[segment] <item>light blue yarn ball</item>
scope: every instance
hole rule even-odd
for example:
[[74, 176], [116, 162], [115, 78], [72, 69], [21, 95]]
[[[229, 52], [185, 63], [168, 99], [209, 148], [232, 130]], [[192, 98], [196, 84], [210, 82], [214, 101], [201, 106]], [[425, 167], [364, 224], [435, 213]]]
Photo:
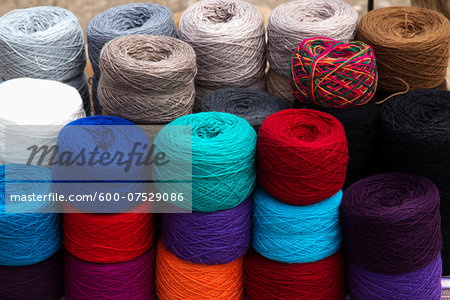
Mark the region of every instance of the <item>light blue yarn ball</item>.
[[[172, 164], [160, 167], [155, 166], [153, 170], [153, 179], [186, 181], [186, 184], [162, 183], [154, 185], [158, 191], [173, 193], [190, 189], [189, 179], [192, 179], [192, 210], [208, 212], [233, 208], [250, 196], [255, 187], [256, 173], [255, 159], [256, 133], [247, 121], [232, 114], [217, 112], [204, 112], [181, 117], [171, 122], [160, 131], [155, 140], [155, 153], [164, 152]], [[181, 207], [184, 203], [176, 203]]]
[[327, 257], [337, 252], [341, 245], [341, 234], [339, 218], [339, 206], [341, 202], [342, 195], [342, 191], [323, 201], [307, 206], [294, 206], [277, 200], [271, 196], [259, 186], [254, 194], [253, 223], [253, 237], [252, 244], [256, 251], [268, 258], [276, 261], [288, 263], [301, 263], [314, 262]]
[[[34, 264], [45, 260], [61, 249], [61, 218], [60, 214], [52, 213], [35, 213], [42, 211], [52, 211], [52, 203], [42, 201], [26, 202], [17, 203], [9, 200], [11, 194], [21, 194], [26, 196], [34, 194], [39, 195], [48, 195], [51, 191], [51, 175], [49, 170], [43, 167], [11, 164], [11, 165], [0, 165], [0, 265], [11, 266], [21, 266]], [[12, 210], [18, 212], [29, 212], [27, 213], [10, 213], [5, 211], [10, 211]], [[5, 210], [5, 200], [7, 203], [7, 209]]]

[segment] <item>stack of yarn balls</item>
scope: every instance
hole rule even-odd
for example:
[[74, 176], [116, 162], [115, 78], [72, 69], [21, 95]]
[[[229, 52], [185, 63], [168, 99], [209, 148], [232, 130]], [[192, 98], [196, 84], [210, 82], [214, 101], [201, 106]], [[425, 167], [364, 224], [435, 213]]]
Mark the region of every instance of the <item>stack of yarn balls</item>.
[[85, 116], [82, 100], [76, 89], [60, 82], [49, 80], [25, 78], [7, 80], [0, 84], [0, 135], [0, 160], [7, 163], [36, 164], [47, 166], [51, 164], [50, 155], [45, 156], [40, 163], [41, 154], [31, 157], [29, 147], [45, 145], [49, 147], [56, 145], [58, 134], [62, 127], [72, 121]]
[[[180, 153], [189, 152], [192, 174], [192, 203], [192, 213], [168, 213], [162, 215], [162, 238], [158, 245], [156, 271], [156, 292], [160, 300], [174, 299], [244, 299], [244, 284], [243, 257], [250, 247], [251, 233], [251, 219], [252, 201], [250, 197], [255, 186], [256, 174], [255, 157], [256, 133], [247, 121], [237, 116], [221, 112], [204, 112], [178, 118], [163, 128], [158, 134], [155, 140], [156, 151], [166, 153], [172, 164], [181, 165], [188, 163]], [[153, 170], [156, 176], [164, 174], [163, 178], [177, 178], [177, 174], [169, 174], [170, 170], [179, 173], [179, 169], [171, 169], [164, 171], [162, 167], [155, 166]], [[175, 192], [173, 183], [154, 185], [157, 192]], [[191, 130], [175, 130], [182, 126], [189, 126]]]
[[450, 176], [449, 172], [450, 164], [450, 92], [435, 90], [416, 90], [392, 98], [382, 106], [380, 118], [380, 146], [384, 170], [406, 172], [422, 175], [432, 180], [439, 187], [440, 197], [440, 205], [442, 220], [443, 248], [442, 252], [443, 268], [444, 274], [450, 274], [450, 223], [446, 217], [450, 211]]
[[258, 165], [258, 179], [261, 186], [255, 192], [254, 197], [252, 246], [258, 253], [250, 251], [246, 266], [246, 277], [247, 293], [251, 299], [289, 299], [293, 297], [309, 299], [321, 299], [331, 295], [341, 299], [345, 296], [344, 258], [340, 251], [341, 241], [339, 218], [339, 207], [342, 196], [341, 188], [344, 182], [348, 156], [346, 138], [342, 124], [331, 115], [318, 111], [306, 109], [287, 109], [269, 116], [263, 123], [258, 133], [257, 149]]
[[87, 77], [84, 71], [86, 64], [85, 44], [83, 31], [75, 15], [63, 8], [46, 6], [13, 10], [0, 18], [0, 54], [0, 77], [7, 80], [24, 77], [53, 80], [65, 83], [77, 89], [83, 100], [83, 108], [88, 116], [91, 110], [89, 89]]
[[100, 78], [100, 54], [104, 45], [115, 38], [120, 36], [135, 35], [140, 34], [177, 37], [176, 27], [170, 9], [162, 5], [150, 3], [136, 3], [117, 6], [107, 9], [91, 19], [87, 27], [86, 32], [88, 46], [89, 56], [94, 73], [93, 82], [93, 97], [94, 111], [97, 115], [102, 113], [102, 108], [97, 97], [97, 89]]
[[440, 13], [425, 8], [409, 7], [389, 7], [371, 11], [361, 18], [357, 30], [356, 39], [372, 46], [376, 56], [379, 75], [379, 90], [388, 93], [404, 91], [410, 89], [429, 89], [441, 86], [444, 90], [446, 85], [445, 80], [449, 58], [450, 44], [450, 21]]
[[156, 124], [167, 123], [181, 116], [192, 113], [195, 95], [194, 80], [197, 70], [195, 53], [191, 46], [184, 42], [175, 38], [163, 36], [133, 35], [119, 37], [109, 42], [104, 46], [100, 56], [100, 62], [101, 76], [97, 91], [98, 99], [106, 114], [118, 116], [143, 124]]
[[224, 88], [212, 92], [203, 97], [201, 101], [200, 112], [210, 112], [214, 111], [230, 113], [243, 118], [251, 125], [257, 133], [263, 121], [272, 114], [284, 109], [288, 109], [288, 105], [280, 98], [263, 91], [243, 88]]
[[358, 41], [346, 43], [327, 38], [310, 38], [302, 41], [293, 53], [291, 64], [290, 84], [295, 98], [294, 107], [301, 108], [306, 105], [310, 108], [330, 113], [342, 122], [347, 136], [349, 156], [349, 162], [345, 187], [357, 180], [376, 173], [377, 159], [377, 133], [379, 113], [379, 105], [374, 104], [372, 100], [377, 87], [377, 72], [375, 58], [372, 48], [368, 45]]
[[201, 98], [211, 91], [225, 87], [242, 87], [256, 89], [265, 89], [265, 70], [266, 66], [265, 47], [265, 29], [262, 17], [258, 9], [245, 1], [237, 0], [207, 0], [194, 3], [184, 12], [179, 22], [179, 38], [193, 46], [197, 56], [198, 73], [195, 80], [196, 90], [196, 110], [200, 104]]
[[[131, 207], [127, 200], [125, 205], [120, 202], [97, 203], [93, 202], [70, 202], [65, 206], [63, 224], [63, 243], [68, 253], [65, 258], [65, 291], [67, 299], [98, 299], [104, 297], [115, 299], [123, 297], [130, 299], [154, 299], [154, 266], [155, 256], [153, 215], [146, 210], [146, 203], [133, 203]], [[81, 153], [81, 151], [92, 152], [96, 147], [112, 153], [129, 153], [137, 142], [143, 142], [144, 132], [134, 124], [122, 118], [106, 116], [95, 116], [77, 120], [67, 125], [61, 132], [58, 142], [64, 152]], [[70, 182], [58, 188], [58, 192], [76, 195], [91, 195], [98, 190], [122, 196], [128, 193], [143, 193], [149, 191], [136, 179], [142, 176], [142, 168], [137, 167], [135, 160], [129, 172], [125, 172], [117, 157], [107, 165], [96, 164], [75, 169], [64, 165], [55, 165], [52, 170], [52, 179], [56, 181], [67, 179], [66, 175], [75, 175]], [[111, 213], [127, 209], [126, 213]], [[68, 143], [71, 139], [79, 143]], [[105, 183], [95, 182], [104, 179]], [[128, 179], [126, 183], [119, 182]], [[79, 145], [82, 140], [84, 144]]]
[[270, 66], [267, 79], [267, 84], [269, 92], [282, 98], [292, 105], [294, 98], [289, 87], [290, 65], [293, 52], [304, 39], [320, 37], [331, 38], [338, 41], [347, 42], [353, 40], [358, 18], [358, 14], [354, 8], [346, 2], [339, 0], [297, 0], [285, 3], [275, 8], [272, 12], [269, 19], [267, 30], [268, 39], [267, 46], [267, 59]]
[[404, 173], [382, 173], [356, 182], [346, 189], [344, 195], [341, 206], [344, 240], [348, 255], [348, 283], [351, 296], [354, 300], [373, 299], [423, 299], [438, 300], [441, 296], [441, 281], [442, 265], [440, 252], [442, 244], [440, 229], [441, 221], [439, 211], [439, 192], [436, 186], [430, 180], [420, 176]]
[[0, 286], [0, 295], [5, 299], [25, 299], [29, 297], [31, 291], [36, 299], [58, 300], [63, 296], [62, 269], [61, 257], [59, 253], [61, 246], [61, 215], [54, 213], [40, 213], [40, 211], [48, 212], [53, 203], [33, 201], [21, 203], [10, 200], [10, 195], [19, 195], [23, 197], [35, 196], [35, 197], [48, 195], [51, 191], [50, 171], [46, 168], [40, 166], [13, 164], [0, 165], [0, 235], [1, 239], [0, 250], [0, 278], [3, 282]]

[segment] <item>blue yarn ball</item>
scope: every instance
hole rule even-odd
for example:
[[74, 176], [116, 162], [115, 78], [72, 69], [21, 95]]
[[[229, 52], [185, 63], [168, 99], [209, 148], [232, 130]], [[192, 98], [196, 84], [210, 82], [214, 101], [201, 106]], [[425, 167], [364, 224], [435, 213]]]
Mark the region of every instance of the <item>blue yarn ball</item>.
[[[189, 190], [192, 179], [192, 210], [207, 212], [229, 209], [235, 207], [250, 196], [255, 186], [256, 173], [255, 160], [256, 134], [254, 130], [246, 120], [231, 114], [219, 112], [204, 112], [181, 117], [171, 122], [160, 131], [155, 140], [155, 146], [156, 152], [163, 152], [172, 162], [171, 167], [166, 166], [160, 167], [155, 166], [152, 176], [156, 179], [190, 181], [185, 184], [161, 183], [155, 185], [156, 190], [172, 193]], [[177, 203], [180, 207], [189, 204]]]
[[[59, 149], [55, 159], [56, 164], [52, 167], [52, 181], [68, 181], [53, 184], [54, 189], [59, 193], [65, 195], [66, 199], [71, 195], [90, 195], [97, 198], [93, 201], [69, 201], [71, 205], [85, 212], [98, 213], [116, 213], [126, 211], [139, 203], [135, 201], [129, 201], [128, 194], [133, 193], [145, 193], [150, 191], [147, 181], [151, 174], [150, 165], [138, 164], [138, 157], [134, 156], [130, 159], [129, 153], [133, 152], [133, 146], [146, 157], [150, 149], [148, 137], [142, 129], [133, 123], [123, 118], [110, 116], [93, 116], [76, 120], [63, 127], [58, 136], [57, 144]], [[79, 166], [75, 163], [82, 162], [82, 157], [78, 158], [74, 164], [70, 165], [61, 162], [65, 152], [73, 153], [72, 160], [84, 150], [85, 163]], [[99, 159], [103, 153], [109, 153], [111, 158], [104, 160], [106, 164], [101, 164]], [[96, 148], [100, 152], [94, 156], [95, 164], [87, 164]], [[126, 171], [126, 164], [122, 164], [129, 160], [130, 168]], [[122, 157], [116, 155], [116, 153], [124, 153]], [[110, 200], [106, 201], [107, 195], [111, 195]], [[100, 194], [104, 196], [101, 201]], [[148, 145], [144, 150], [143, 145]], [[118, 194], [118, 198], [113, 197]], [[140, 146], [136, 146], [138, 142]]]
[[[61, 247], [61, 218], [60, 214], [52, 213], [38, 213], [41, 211], [51, 211], [53, 203], [41, 201], [33, 201], [19, 202], [11, 200], [11, 195], [22, 195], [27, 197], [33, 194], [43, 196], [51, 193], [50, 171], [46, 168], [38, 166], [31, 166], [15, 164], [0, 165], [0, 265], [9, 266], [21, 266], [34, 264], [45, 260], [57, 252]], [[27, 213], [11, 213], [11, 211], [18, 212], [29, 212]]]
[[323, 201], [307, 206], [295, 206], [276, 200], [260, 187], [254, 192], [253, 225], [253, 235], [252, 244], [255, 250], [265, 257], [276, 261], [288, 263], [301, 263], [314, 262], [327, 257], [337, 252], [341, 245], [341, 235], [339, 219], [339, 206], [341, 202], [342, 195], [342, 191]]

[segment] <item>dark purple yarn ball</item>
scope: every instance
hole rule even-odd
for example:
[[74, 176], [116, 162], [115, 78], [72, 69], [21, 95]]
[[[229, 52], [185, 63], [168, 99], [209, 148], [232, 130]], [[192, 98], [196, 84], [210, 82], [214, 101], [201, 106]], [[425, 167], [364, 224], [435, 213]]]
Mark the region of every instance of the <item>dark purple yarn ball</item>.
[[59, 300], [64, 294], [63, 269], [62, 254], [59, 252], [46, 260], [32, 265], [24, 266], [0, 266], [0, 299], [11, 300]]
[[441, 277], [442, 267], [440, 254], [437, 257], [424, 267], [409, 273], [396, 275], [376, 273], [365, 269], [351, 262], [348, 263], [347, 277], [349, 290], [352, 300], [401, 300], [405, 299], [412, 300], [439, 300], [441, 297]]
[[171, 214], [163, 214], [161, 223], [162, 225], [162, 239], [167, 250], [174, 254], [179, 258], [187, 261], [209, 265], [218, 264], [225, 264], [233, 261], [244, 255], [250, 247], [251, 237], [251, 222], [252, 200], [248, 198], [234, 208], [213, 212], [199, 212]]
[[442, 244], [439, 205], [440, 201], [437, 187], [428, 179], [421, 176], [403, 173], [383, 173], [357, 181], [345, 190], [342, 200], [341, 213], [344, 243], [350, 260], [366, 269], [376, 272], [390, 274], [399, 274], [411, 272], [424, 267], [434, 260], [441, 250]]

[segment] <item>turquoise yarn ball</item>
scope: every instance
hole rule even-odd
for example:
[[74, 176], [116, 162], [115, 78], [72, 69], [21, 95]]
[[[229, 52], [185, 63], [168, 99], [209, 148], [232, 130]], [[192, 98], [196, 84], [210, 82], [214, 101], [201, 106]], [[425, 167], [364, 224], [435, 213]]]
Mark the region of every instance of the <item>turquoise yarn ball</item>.
[[253, 214], [253, 237], [252, 244], [256, 251], [268, 258], [276, 261], [288, 263], [301, 263], [314, 262], [327, 257], [337, 252], [341, 245], [341, 233], [339, 219], [339, 206], [341, 202], [342, 195], [342, 191], [323, 201], [307, 206], [295, 206], [277, 200], [271, 196], [261, 188], [257, 188], [253, 197], [254, 201]]
[[[171, 163], [159, 167], [155, 165], [153, 169], [153, 180], [172, 180], [166, 183], [162, 182], [155, 184], [155, 189], [161, 192], [176, 193], [190, 188], [189, 183], [173, 183], [173, 180], [183, 181], [192, 180], [192, 210], [207, 212], [229, 209], [234, 207], [250, 196], [255, 186], [256, 172], [255, 159], [256, 133], [246, 120], [231, 114], [219, 112], [204, 112], [181, 117], [166, 125], [158, 134], [154, 141], [155, 153], [162, 152]], [[176, 203], [181, 207], [184, 203]]]

